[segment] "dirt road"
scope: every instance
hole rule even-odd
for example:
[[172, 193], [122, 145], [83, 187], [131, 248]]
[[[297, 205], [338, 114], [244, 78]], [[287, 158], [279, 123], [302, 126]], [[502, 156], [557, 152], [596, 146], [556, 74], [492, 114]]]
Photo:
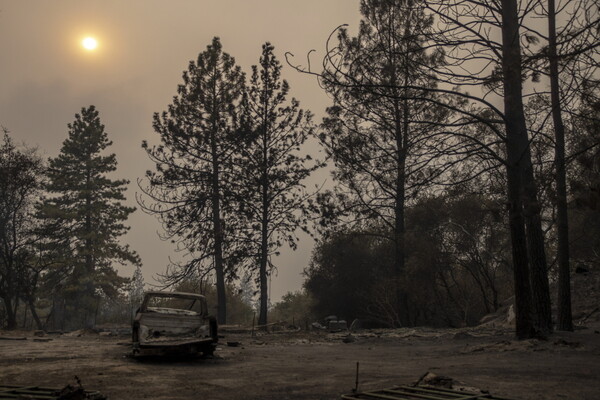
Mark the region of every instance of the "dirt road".
[[[495, 395], [525, 400], [532, 399], [600, 399], [600, 327], [591, 327], [573, 333], [555, 334], [547, 341], [516, 341], [509, 332], [456, 331], [419, 329], [415, 330], [371, 331], [354, 334], [349, 343], [344, 343], [342, 334], [268, 334], [254, 338], [240, 334], [227, 334], [213, 359], [138, 361], [127, 356], [129, 350], [126, 337], [106, 337], [93, 334], [80, 336], [49, 335], [50, 341], [38, 342], [30, 335], [23, 341], [0, 340], [0, 383], [62, 387], [77, 375], [86, 389], [99, 391], [113, 399], [335, 399], [354, 387], [356, 362], [360, 361], [360, 389], [372, 389], [413, 382], [427, 371], [451, 377], [472, 386], [488, 390]], [[227, 347], [226, 341], [240, 341], [239, 347]], [[0, 331], [0, 336], [16, 335]]]

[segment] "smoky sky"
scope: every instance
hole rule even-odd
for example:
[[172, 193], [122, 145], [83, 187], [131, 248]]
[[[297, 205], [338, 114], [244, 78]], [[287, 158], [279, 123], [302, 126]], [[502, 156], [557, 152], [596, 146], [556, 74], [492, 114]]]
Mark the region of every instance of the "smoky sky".
[[[340, 24], [349, 24], [351, 32], [356, 29], [360, 20], [358, 0], [186, 0], [171, 1], [145, 0], [82, 1], [60, 0], [52, 1], [0, 0], [0, 124], [9, 130], [13, 139], [38, 148], [45, 157], [56, 156], [67, 133], [67, 125], [82, 107], [95, 105], [106, 128], [119, 164], [115, 177], [128, 179], [127, 204], [135, 205], [136, 182], [152, 165], [141, 147], [142, 139], [156, 144], [158, 138], [151, 126], [153, 113], [165, 110], [174, 95], [189, 61], [205, 50], [214, 36], [220, 37], [225, 51], [232, 55], [247, 74], [258, 61], [262, 44], [268, 41], [274, 45], [276, 54], [284, 66], [283, 77], [290, 82], [292, 96], [299, 100], [302, 108], [312, 111], [318, 123], [330, 101], [313, 77], [294, 72], [285, 62], [284, 55], [287, 51], [294, 53], [298, 63], [306, 64], [306, 55], [312, 49], [318, 50], [312, 57], [313, 66], [319, 65], [328, 36]], [[138, 210], [129, 218], [130, 232], [122, 239], [141, 255], [146, 283], [154, 283], [153, 276], [164, 271], [170, 257], [180, 258], [171, 244], [158, 239], [159, 225], [155, 218]], [[299, 289], [302, 282], [301, 272], [308, 264], [314, 241], [305, 235], [301, 235], [299, 249], [294, 252], [285, 247], [274, 262], [279, 272], [272, 279], [271, 298], [276, 302], [285, 292]], [[88, 53], [79, 44], [85, 36], [94, 36], [99, 42], [98, 50]], [[132, 266], [118, 267], [123, 276], [132, 276]], [[322, 172], [310, 184], [327, 179], [329, 174]], [[314, 143], [309, 151], [316, 153], [320, 150]]]

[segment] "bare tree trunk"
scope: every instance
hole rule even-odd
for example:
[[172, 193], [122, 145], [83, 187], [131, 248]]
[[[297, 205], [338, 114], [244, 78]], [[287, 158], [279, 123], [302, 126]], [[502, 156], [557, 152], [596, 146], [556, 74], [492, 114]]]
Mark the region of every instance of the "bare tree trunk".
[[65, 300], [61, 297], [60, 293], [62, 293], [62, 287], [54, 288], [53, 299], [53, 303], [52, 308], [50, 313], [52, 317], [52, 325], [55, 330], [64, 330], [64, 322]]
[[[394, 243], [395, 247], [394, 268], [394, 276], [396, 284], [396, 299], [401, 326], [406, 326], [411, 325], [410, 310], [408, 302], [408, 295], [405, 290], [401, 287], [401, 276], [404, 274], [406, 253], [405, 244], [405, 229], [406, 177], [406, 159], [409, 128], [409, 108], [407, 91], [405, 88], [402, 103], [400, 105], [399, 94], [396, 89], [398, 77], [393, 69], [391, 79], [391, 84], [393, 88], [394, 102], [393, 100], [394, 114], [394, 133], [396, 149], [396, 171], [394, 215], [395, 219], [394, 224]], [[403, 67], [404, 75], [404, 87], [408, 86], [409, 80], [409, 63], [405, 56]], [[409, 38], [410, 30], [406, 25], [404, 32], [405, 38]]]
[[36, 325], [38, 330], [43, 330], [43, 325], [39, 317], [35, 308], [34, 302], [30, 299], [28, 299], [28, 303], [31, 313]]
[[268, 301], [269, 303], [268, 294], [267, 274], [268, 258], [268, 214], [269, 210], [268, 197], [268, 187], [269, 187], [267, 171], [267, 166], [268, 160], [266, 116], [263, 122], [263, 144], [262, 154], [263, 158], [262, 163], [263, 170], [261, 180], [261, 201], [262, 205], [261, 214], [261, 236], [260, 259], [260, 309], [258, 325], [267, 325]]
[[95, 271], [92, 249], [92, 241], [90, 237], [92, 233], [90, 185], [91, 177], [91, 173], [88, 169], [86, 176], [86, 185], [88, 189], [85, 200], [86, 204], [85, 227], [88, 238], [85, 239], [85, 247], [86, 251], [85, 258], [85, 265], [84, 272], [82, 275], [83, 280], [85, 283], [81, 288], [80, 299], [83, 306], [84, 318], [84, 327], [90, 329], [94, 328], [95, 322], [93, 307], [93, 301], [95, 297], [95, 293], [93, 279], [94, 269]]
[[558, 313], [558, 330], [573, 331], [571, 304], [569, 252], [567, 198], [565, 153], [565, 136], [560, 99], [558, 62], [556, 44], [556, 13], [554, 0], [548, 0], [548, 12], [549, 34], [548, 57], [549, 55], [552, 113], [555, 136], [555, 156], [557, 203], [557, 254], [559, 271], [558, 280], [558, 299], [557, 303]]
[[25, 329], [27, 329], [27, 320], [28, 308], [26, 307], [24, 307], [23, 314], [22, 328]]
[[[552, 332], [552, 321], [551, 306], [548, 276], [548, 270], [545, 253], [544, 238], [541, 221], [541, 209], [537, 197], [537, 192], [529, 148], [527, 147], [523, 159], [525, 166], [523, 172], [524, 207], [524, 211], [526, 226], [528, 251], [530, 264], [530, 274], [532, 295], [533, 317], [534, 325], [539, 335], [545, 336]], [[523, 140], [529, 142], [526, 136]]]
[[[218, 126], [217, 103], [218, 94], [217, 93], [216, 80], [213, 79], [212, 90], [212, 94], [214, 103], [211, 118], [211, 123], [212, 131], [210, 136], [211, 144], [212, 172], [212, 209], [214, 250], [214, 265], [216, 276], [217, 302], [218, 302], [217, 317], [218, 324], [226, 324], [227, 311], [226, 302], [225, 272], [223, 262], [223, 230], [221, 216], [220, 168], [217, 141]], [[215, 64], [214, 75], [218, 74], [217, 73]]]
[[532, 305], [527, 240], [522, 198], [523, 190], [523, 159], [528, 145], [522, 98], [521, 73], [521, 58], [519, 38], [519, 24], [516, 0], [502, 0], [502, 58], [504, 93], [504, 107], [507, 141], [507, 175], [509, 210], [509, 223], [511, 238], [514, 280], [516, 325], [516, 334], [518, 338], [529, 338], [534, 336], [535, 332], [532, 321]]
[[509, 214], [509, 225], [511, 240], [515, 301], [516, 329], [516, 335], [519, 339], [530, 338], [535, 335], [532, 319], [531, 290], [524, 221], [520, 196], [520, 175], [518, 166], [512, 164], [511, 158], [509, 155], [509, 165], [507, 168], [508, 192]]
[[401, 114], [397, 96], [396, 95], [394, 101], [395, 123], [396, 157], [396, 192], [394, 210], [395, 215], [394, 236], [395, 251], [394, 264], [394, 276], [396, 284], [396, 299], [401, 325], [406, 326], [410, 325], [410, 311], [408, 305], [408, 296], [400, 285], [401, 277], [404, 272], [405, 266], [405, 183], [405, 163], [406, 159], [405, 144], [405, 140], [408, 129], [408, 123], [407, 118], [408, 110], [407, 99], [404, 100]]
[[552, 328], [550, 300], [546, 258], [544, 244], [544, 238], [541, 223], [541, 210], [537, 197], [537, 191], [531, 158], [531, 154], [524, 113], [522, 97], [522, 74], [518, 8], [516, 0], [502, 0], [502, 26], [503, 44], [502, 53], [503, 61], [504, 99], [507, 137], [507, 141], [515, 140], [515, 146], [508, 146], [510, 162], [509, 168], [517, 166], [521, 175], [520, 193], [526, 229], [526, 248], [529, 261], [529, 270], [531, 290], [532, 312], [532, 317], [536, 334], [544, 336], [551, 332]]
[[17, 328], [16, 305], [13, 305], [11, 298], [7, 296], [3, 298], [6, 315], [7, 320], [6, 329], [9, 330], [13, 330]]
[[258, 323], [260, 325], [267, 325], [268, 301], [267, 267], [268, 261], [268, 236], [267, 238], [268, 231], [266, 208], [266, 204], [263, 204], [263, 214], [261, 232], [261, 243], [260, 266], [260, 309]]
[[[213, 159], [213, 167], [212, 196], [214, 248], [214, 265], [216, 276], [217, 302], [218, 302], [217, 319], [219, 324], [225, 324], [227, 313], [226, 307], [225, 276], [224, 272], [222, 248], [223, 236], [222, 223], [220, 215], [219, 173], [218, 168], [218, 162], [214, 156]], [[214, 145], [215, 151], [216, 153], [216, 145]]]
[[268, 301], [268, 291], [267, 274], [269, 243], [268, 245], [269, 225], [269, 180], [268, 175], [269, 153], [269, 119], [268, 115], [269, 103], [266, 85], [264, 88], [264, 100], [262, 118], [262, 127], [261, 131], [262, 139], [262, 147], [261, 151], [262, 155], [261, 176], [261, 234], [260, 261], [260, 309], [258, 325], [267, 325]]

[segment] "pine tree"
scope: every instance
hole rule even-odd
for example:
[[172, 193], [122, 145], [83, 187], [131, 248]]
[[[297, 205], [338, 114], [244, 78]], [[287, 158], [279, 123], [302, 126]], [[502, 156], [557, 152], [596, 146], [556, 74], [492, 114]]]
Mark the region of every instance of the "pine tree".
[[[332, 95], [333, 105], [328, 108], [320, 139], [335, 165], [333, 176], [338, 183], [334, 198], [340, 213], [360, 226], [384, 224], [385, 231], [376, 233], [390, 241], [394, 250], [391, 262], [391, 279], [398, 283], [405, 270], [405, 207], [448, 170], [442, 167], [439, 156], [447, 146], [440, 139], [440, 127], [448, 117], [449, 109], [434, 105], [445, 101], [430, 90], [437, 86], [430, 72], [431, 67], [444, 65], [443, 55], [438, 52], [428, 52], [424, 43], [434, 21], [425, 13], [420, 3], [397, 0], [362, 0], [361, 5], [362, 18], [358, 35], [352, 38], [344, 28], [340, 30], [334, 58], [328, 60], [321, 78], [324, 88]], [[406, 294], [398, 285], [396, 298], [403, 325], [410, 322]]]
[[246, 140], [247, 145], [242, 147], [240, 160], [241, 190], [241, 207], [246, 213], [248, 220], [250, 244], [258, 266], [258, 280], [260, 292], [260, 311], [258, 323], [262, 325], [267, 324], [268, 296], [267, 280], [273, 266], [271, 258], [285, 242], [294, 250], [298, 239], [295, 232], [300, 228], [306, 229], [307, 221], [307, 194], [302, 183], [321, 163], [311, 161], [311, 156], [300, 154], [301, 147], [313, 133], [311, 122], [311, 114], [299, 108], [299, 102], [293, 98], [288, 101], [289, 87], [287, 81], [281, 79], [281, 65], [273, 53], [274, 47], [269, 43], [262, 45], [262, 53], [259, 64], [252, 67], [252, 76], [244, 97]]
[[233, 57], [223, 51], [219, 38], [215, 37], [205, 51], [199, 54], [197, 60], [189, 63], [188, 70], [183, 72], [183, 84], [179, 85], [177, 94], [166, 112], [154, 115], [154, 130], [160, 135], [161, 145], [152, 148], [144, 141], [143, 146], [156, 166], [156, 171], [147, 171], [148, 186], [141, 188], [152, 202], [148, 203], [142, 198], [138, 199], [140, 204], [146, 212], [156, 215], [163, 224], [167, 237], [175, 241], [192, 255], [192, 260], [181, 266], [167, 276], [167, 283], [175, 284], [192, 274], [205, 275], [208, 270], [215, 273], [218, 298], [218, 322], [223, 325], [226, 321], [226, 277], [234, 276], [238, 266], [237, 253], [237, 242], [232, 239], [236, 232], [237, 211], [231, 196], [233, 177], [232, 157], [240, 145], [236, 137], [236, 105], [239, 101], [244, 84], [244, 76]]
[[117, 163], [115, 154], [101, 155], [111, 144], [94, 106], [89, 106], [76, 115], [73, 123], [68, 124], [68, 138], [64, 141], [59, 155], [49, 160], [47, 191], [53, 196], [44, 200], [39, 213], [45, 224], [45, 232], [57, 246], [68, 250], [62, 265], [64, 295], [70, 304], [81, 313], [86, 327], [93, 326], [98, 297], [95, 292], [100, 291], [106, 296], [113, 297], [127, 280], [117, 275], [112, 263], [141, 265], [140, 257], [126, 245], [121, 244], [118, 239], [130, 229], [124, 223], [135, 208], [122, 205], [128, 180], [111, 180], [108, 175], [116, 170]]

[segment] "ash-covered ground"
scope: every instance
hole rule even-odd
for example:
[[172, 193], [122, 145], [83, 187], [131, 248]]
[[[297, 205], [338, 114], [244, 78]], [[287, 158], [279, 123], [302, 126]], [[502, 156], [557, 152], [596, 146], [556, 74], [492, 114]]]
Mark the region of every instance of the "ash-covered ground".
[[[600, 323], [593, 321], [571, 333], [555, 333], [547, 340], [515, 340], [511, 328], [488, 326], [459, 329], [431, 329], [363, 330], [352, 333], [296, 332], [260, 333], [253, 337], [248, 333], [225, 332], [214, 358], [140, 360], [129, 357], [130, 345], [128, 336], [80, 332], [34, 336], [32, 332], [0, 332], [3, 339], [27, 337], [25, 340], [0, 340], [0, 383], [28, 386], [41, 385], [59, 388], [73, 382], [77, 375], [86, 389], [100, 391], [111, 399], [333, 399], [351, 391], [355, 384], [356, 362], [360, 362], [359, 390], [367, 390], [414, 382], [427, 371], [450, 377], [472, 387], [489, 390], [493, 395], [518, 399], [598, 399], [600, 395]], [[236, 347], [228, 346], [226, 342], [238, 342]]]

